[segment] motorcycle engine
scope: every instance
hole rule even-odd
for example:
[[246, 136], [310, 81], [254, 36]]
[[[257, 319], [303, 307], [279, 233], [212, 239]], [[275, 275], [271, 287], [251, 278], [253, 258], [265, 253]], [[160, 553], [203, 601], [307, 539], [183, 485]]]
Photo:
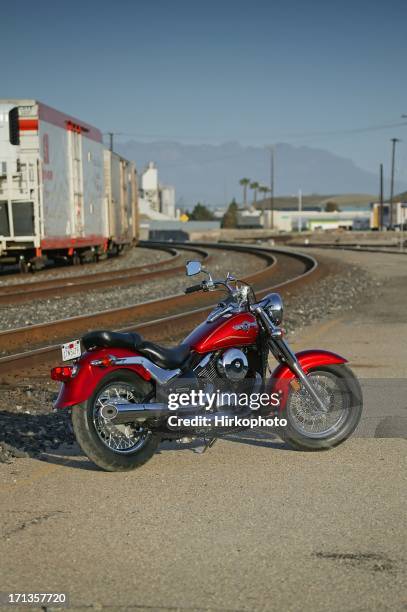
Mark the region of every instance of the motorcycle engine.
[[247, 375], [249, 368], [248, 360], [245, 354], [240, 349], [232, 348], [224, 351], [218, 358], [216, 364], [217, 371], [222, 378], [225, 378], [233, 382], [237, 382], [243, 380]]
[[249, 349], [241, 350], [237, 348], [230, 348], [213, 354], [209, 354], [197, 364], [193, 370], [197, 380], [209, 382], [213, 384], [219, 384], [222, 380], [226, 383], [235, 386], [247, 381], [250, 387], [249, 381], [255, 382], [259, 376], [262, 377], [262, 365], [257, 350]]
[[212, 412], [219, 410], [230, 410], [232, 415], [235, 411], [247, 410], [246, 404], [235, 404], [231, 393], [243, 394], [248, 395], [255, 391], [260, 391], [262, 383], [261, 366], [257, 350], [250, 347], [246, 349], [231, 348], [207, 355], [197, 364], [193, 370], [199, 385], [205, 392], [210, 393], [220, 392], [231, 398], [221, 396], [213, 407]]

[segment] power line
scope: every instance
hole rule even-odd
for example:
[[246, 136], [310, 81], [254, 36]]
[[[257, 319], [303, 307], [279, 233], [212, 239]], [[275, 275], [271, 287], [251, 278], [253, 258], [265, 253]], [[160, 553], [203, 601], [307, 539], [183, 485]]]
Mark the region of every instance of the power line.
[[[334, 136], [351, 135], [359, 133], [367, 133], [400, 127], [407, 126], [407, 121], [399, 122], [391, 122], [380, 124], [361, 127], [334, 130], [302, 132], [294, 133], [275, 133], [273, 140], [277, 138], [294, 139], [311, 139], [329, 136]], [[176, 136], [170, 136], [166, 134], [138, 133], [124, 132], [117, 132], [115, 135], [137, 138], [157, 138], [169, 140], [207, 140], [207, 135], [203, 136], [184, 136], [180, 135]], [[401, 118], [407, 119], [407, 115], [402, 115]]]
[[[182, 167], [199, 167], [208, 164], [213, 164], [231, 159], [235, 159], [247, 155], [250, 151], [250, 145], [242, 146], [242, 150], [237, 153], [221, 156], [197, 160], [192, 160], [188, 162], [183, 161], [170, 163], [165, 163], [165, 169], [174, 169]], [[321, 132], [310, 132], [307, 134], [316, 136], [341, 135], [349, 135], [357, 133], [365, 133], [374, 131], [395, 128], [393, 127], [407, 126], [407, 122], [389, 122], [389, 123], [352, 129]], [[113, 150], [113, 136], [123, 136], [136, 138], [147, 137], [149, 136], [127, 132], [108, 132], [104, 134], [109, 135], [110, 145], [110, 149]], [[274, 176], [274, 154], [271, 162], [272, 170], [271, 185], [272, 189], [271, 198], [271, 205], [273, 208], [273, 202], [275, 193]], [[260, 145], [253, 151], [256, 155], [260, 153]], [[157, 135], [150, 135], [150, 137], [161, 138], [166, 137]], [[297, 138], [306, 137], [306, 132], [301, 135], [297, 135]], [[293, 139], [296, 136], [291, 133]], [[210, 146], [219, 146], [217, 145], [207, 145]], [[407, 118], [407, 115], [401, 115]], [[200, 146], [198, 143], [196, 146]]]
[[[393, 122], [384, 124], [355, 128], [337, 130], [327, 131], [321, 131], [309, 132], [294, 134], [287, 134], [283, 137], [301, 138], [324, 136], [330, 136], [350, 134], [360, 133], [364, 133], [389, 129], [396, 127], [407, 126], [407, 122]], [[407, 118], [407, 115], [402, 117]]]

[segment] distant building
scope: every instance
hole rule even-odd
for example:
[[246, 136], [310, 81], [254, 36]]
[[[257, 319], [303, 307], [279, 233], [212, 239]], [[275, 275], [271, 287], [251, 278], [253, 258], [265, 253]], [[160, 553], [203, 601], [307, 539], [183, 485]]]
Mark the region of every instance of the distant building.
[[164, 221], [154, 220], [148, 222], [148, 239], [153, 240], [163, 240], [186, 241], [194, 239], [194, 234], [198, 234], [200, 235], [206, 232], [212, 232], [220, 229], [220, 221]]
[[149, 162], [148, 166], [144, 169], [140, 176], [140, 199], [139, 197], [140, 208], [145, 216], [153, 218], [164, 218], [173, 219], [176, 217], [175, 202], [175, 187], [168, 185], [160, 185], [158, 177], [158, 170], [154, 162]]
[[176, 214], [175, 209], [175, 188], [172, 186], [159, 186], [160, 206], [160, 212], [161, 212], [169, 217], [175, 218]]
[[[407, 223], [407, 202], [393, 202], [393, 224], [396, 228]], [[375, 202], [371, 205], [370, 224], [372, 229], [379, 229], [380, 223], [380, 203]], [[383, 213], [382, 224], [386, 229], [390, 224], [390, 205], [386, 202], [383, 206]]]
[[[356, 229], [368, 229], [370, 224], [370, 211], [337, 211], [331, 212], [306, 210], [301, 212], [297, 211], [281, 210], [275, 210], [273, 214], [273, 227], [278, 230], [287, 232], [303, 230], [324, 230], [345, 229], [349, 230]], [[271, 211], [264, 211], [262, 216], [263, 228], [271, 228]]]
[[254, 209], [248, 210], [243, 209], [238, 211], [237, 216], [237, 227], [244, 229], [259, 229], [263, 228], [263, 217], [262, 212]]
[[[302, 206], [303, 210], [316, 210], [324, 211], [328, 203], [335, 203], [338, 207], [340, 211], [366, 211], [370, 210], [370, 203], [374, 201], [377, 196], [369, 194], [355, 194], [350, 193], [346, 194], [337, 194], [325, 195], [311, 194], [302, 196]], [[274, 210], [298, 210], [298, 196], [275, 196], [273, 202], [274, 206]], [[255, 208], [265, 210], [270, 209], [270, 198], [258, 201]]]
[[226, 211], [226, 208], [216, 208], [213, 212], [214, 218], [217, 219], [222, 219]]
[[158, 172], [154, 162], [150, 162], [147, 167], [141, 174], [140, 179], [140, 185], [141, 197], [145, 199], [153, 210], [160, 212], [160, 199], [159, 195]]

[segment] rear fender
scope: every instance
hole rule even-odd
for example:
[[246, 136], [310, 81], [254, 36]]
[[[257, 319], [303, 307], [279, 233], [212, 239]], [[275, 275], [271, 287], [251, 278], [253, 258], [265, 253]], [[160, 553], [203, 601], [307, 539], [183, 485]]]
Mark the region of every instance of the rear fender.
[[111, 355], [119, 358], [126, 357], [133, 357], [141, 354], [129, 350], [116, 348], [112, 349], [105, 348], [89, 351], [83, 354], [76, 364], [79, 366], [78, 372], [75, 377], [66, 382], [62, 382], [54, 408], [61, 409], [81, 403], [87, 400], [93, 393], [96, 387], [105, 376], [116, 370], [121, 370], [125, 369], [134, 372], [147, 381], [151, 380], [151, 375], [143, 366], [139, 365], [113, 366], [103, 367], [91, 365], [91, 362], [105, 358]]
[[[342, 364], [348, 363], [346, 359], [335, 353], [328, 351], [318, 349], [314, 350], [304, 350], [295, 354], [305, 374], [319, 366], [327, 365]], [[279, 397], [279, 411], [285, 408], [290, 390], [290, 384], [296, 377], [286, 364], [279, 364], [272, 373], [269, 388], [269, 394], [278, 393]]]

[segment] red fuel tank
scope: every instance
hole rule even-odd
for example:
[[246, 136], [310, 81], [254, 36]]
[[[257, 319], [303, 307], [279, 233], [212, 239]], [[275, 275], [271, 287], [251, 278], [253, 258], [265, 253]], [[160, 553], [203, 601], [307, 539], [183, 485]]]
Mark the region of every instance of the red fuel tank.
[[213, 323], [203, 322], [188, 335], [182, 343], [189, 345], [191, 349], [199, 353], [205, 353], [225, 348], [243, 346], [255, 344], [259, 330], [255, 316], [251, 313], [240, 313], [227, 317], [222, 317]]

